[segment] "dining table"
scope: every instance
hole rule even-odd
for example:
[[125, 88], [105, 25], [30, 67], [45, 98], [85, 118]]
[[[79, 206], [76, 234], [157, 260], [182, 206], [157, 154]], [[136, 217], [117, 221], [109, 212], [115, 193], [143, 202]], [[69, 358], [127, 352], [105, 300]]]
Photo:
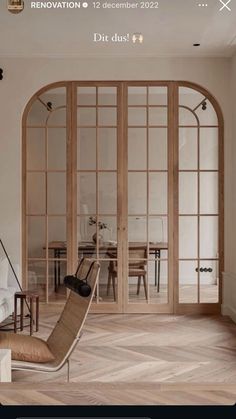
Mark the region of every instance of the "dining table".
[[[148, 249], [149, 255], [154, 255], [154, 270], [155, 286], [157, 286], [157, 292], [160, 292], [160, 280], [161, 258], [161, 252], [168, 249], [168, 242], [149, 242], [149, 246], [147, 246], [147, 242], [129, 242], [128, 246], [130, 250], [141, 249]], [[64, 241], [50, 241], [47, 249], [53, 253], [54, 265], [54, 287], [56, 293], [61, 283], [61, 261], [66, 258], [67, 252], [67, 243]], [[78, 258], [86, 257], [90, 257], [94, 256], [96, 258], [97, 247], [96, 242], [82, 241], [78, 243]], [[102, 242], [99, 246], [99, 254], [102, 260], [102, 256], [108, 259], [110, 254], [117, 254], [117, 242]]]

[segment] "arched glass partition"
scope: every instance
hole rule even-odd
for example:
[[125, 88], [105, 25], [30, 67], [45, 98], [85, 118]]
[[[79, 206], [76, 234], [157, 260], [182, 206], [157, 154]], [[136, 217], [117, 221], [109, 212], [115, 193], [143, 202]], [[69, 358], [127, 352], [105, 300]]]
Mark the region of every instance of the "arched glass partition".
[[43, 302], [62, 302], [66, 297], [63, 279], [66, 273], [73, 273], [80, 257], [96, 258], [101, 264], [101, 275], [94, 299], [93, 309], [97, 312], [219, 312], [221, 297], [221, 276], [223, 269], [223, 119], [218, 103], [206, 90], [196, 85], [184, 82], [62, 82], [46, 87], [33, 96], [26, 108], [23, 119], [23, 276], [26, 288], [37, 289]]
[[217, 113], [207, 95], [188, 87], [179, 87], [179, 303], [219, 303], [220, 259], [219, 222], [220, 208], [219, 203], [220, 182], [222, 182], [221, 163], [219, 156], [219, 125]]

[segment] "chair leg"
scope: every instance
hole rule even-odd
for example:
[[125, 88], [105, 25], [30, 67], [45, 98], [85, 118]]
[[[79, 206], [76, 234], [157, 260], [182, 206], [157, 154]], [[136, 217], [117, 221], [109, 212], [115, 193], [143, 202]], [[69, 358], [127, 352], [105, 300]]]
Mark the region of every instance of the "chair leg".
[[158, 277], [157, 290], [158, 294], [160, 291], [160, 257], [159, 255], [158, 264]]
[[148, 300], [147, 287], [147, 283], [146, 278], [147, 277], [143, 276], [143, 283], [144, 287], [145, 295], [146, 300]]
[[112, 280], [113, 294], [114, 301], [116, 301], [116, 285], [115, 276], [112, 275]]
[[112, 275], [110, 271], [110, 269], [108, 275], [107, 290], [107, 297], [109, 294], [111, 285]]
[[141, 278], [139, 275], [138, 279], [137, 288], [137, 295], [139, 295], [140, 291], [141, 282]]

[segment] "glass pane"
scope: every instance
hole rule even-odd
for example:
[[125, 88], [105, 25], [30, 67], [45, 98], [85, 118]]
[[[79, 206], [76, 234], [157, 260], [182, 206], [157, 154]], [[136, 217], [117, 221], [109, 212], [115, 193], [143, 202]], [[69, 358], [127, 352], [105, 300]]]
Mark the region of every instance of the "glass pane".
[[96, 87], [79, 87], [78, 90], [77, 99], [78, 97], [78, 105], [96, 105]]
[[129, 108], [128, 111], [128, 125], [131, 126], [146, 126], [147, 124], [147, 109], [145, 108]]
[[135, 173], [129, 173], [128, 176], [128, 210], [129, 214], [145, 214], [147, 209], [147, 174], [145, 173], [133, 172]]
[[[157, 259], [156, 261], [148, 261], [148, 276], [149, 292], [150, 304], [168, 304], [168, 261], [160, 260]], [[142, 292], [140, 287], [140, 293]], [[144, 294], [145, 292], [144, 288], [143, 290]]]
[[109, 108], [105, 107], [107, 108], [98, 108], [98, 125], [101, 126], [116, 126], [117, 124], [117, 108]]
[[46, 195], [45, 174], [43, 173], [28, 173], [27, 176], [27, 214], [45, 214], [46, 210]]
[[[148, 302], [148, 284], [147, 265], [147, 261], [140, 259], [141, 260], [136, 259], [129, 260], [128, 265], [128, 272], [129, 294], [129, 303], [141, 303]], [[144, 252], [143, 255], [144, 257]]]
[[44, 258], [46, 253], [45, 247], [46, 245], [46, 221], [45, 217], [40, 217], [36, 216], [34, 217], [27, 217], [27, 228], [28, 238], [27, 236], [28, 244], [28, 257], [31, 258]]
[[101, 170], [116, 170], [117, 166], [117, 130], [114, 128], [99, 128], [98, 131], [98, 168]]
[[93, 253], [95, 249], [95, 242], [93, 238], [93, 237], [96, 232], [96, 217], [92, 216], [82, 216], [77, 218], [77, 229], [78, 235], [77, 233], [78, 240], [80, 247], [80, 254], [83, 254], [84, 257], [87, 257], [87, 253], [91, 255], [91, 249]]
[[200, 125], [218, 125], [218, 120], [217, 115], [212, 105], [208, 99], [200, 106], [197, 108], [196, 113], [200, 121]]
[[66, 118], [67, 114], [66, 107], [62, 107], [64, 108], [58, 108], [60, 109], [54, 108], [52, 111], [49, 115], [47, 126], [58, 126], [65, 127], [66, 125]]
[[218, 153], [218, 129], [216, 128], [201, 128], [200, 131], [200, 169], [203, 170], [218, 170], [219, 166], [218, 161], [219, 158]]
[[77, 169], [80, 170], [96, 170], [96, 128], [81, 128], [77, 130]]
[[200, 262], [200, 302], [203, 303], [217, 303], [219, 300], [219, 265], [218, 261], [207, 261], [205, 260]]
[[43, 303], [46, 299], [46, 262], [36, 261], [29, 261], [28, 264], [28, 287], [29, 291], [36, 291], [39, 295], [40, 299]]
[[57, 260], [48, 262], [48, 273], [49, 271], [48, 280], [48, 293], [49, 301], [51, 302], [55, 302], [64, 301], [66, 298], [67, 291], [65, 286], [64, 285], [64, 277], [66, 276], [67, 270], [67, 265], [66, 261], [63, 261], [59, 259]]
[[100, 217], [99, 220], [99, 257], [103, 259], [104, 258], [117, 258], [117, 221], [116, 217]]
[[179, 125], [182, 126], [197, 126], [198, 124], [198, 123], [196, 116], [191, 112], [192, 111], [183, 107], [179, 107]]
[[179, 169], [182, 170], [197, 170], [198, 164], [198, 148], [197, 133], [198, 135], [197, 129], [193, 128], [180, 128], [179, 131]]
[[188, 172], [186, 173], [179, 173], [179, 213], [182, 214], [196, 214], [198, 211], [198, 177], [197, 173], [194, 173]]
[[167, 170], [168, 166], [167, 145], [167, 129], [163, 128], [150, 128], [149, 131], [149, 169], [152, 170]]
[[168, 210], [167, 208], [168, 198], [168, 190], [167, 177], [167, 173], [150, 173], [149, 176], [149, 210], [150, 214], [167, 214]]
[[168, 100], [167, 91], [168, 93], [167, 87], [153, 87], [149, 86], [149, 105], [167, 105]]
[[198, 301], [198, 275], [196, 271], [198, 265], [197, 261], [180, 261], [179, 264], [179, 303], [197, 303]]
[[[49, 244], [52, 242], [58, 241], [61, 242], [66, 243], [66, 217], [48, 217], [48, 240]], [[53, 258], [56, 255], [52, 255]]]
[[45, 155], [46, 157], [46, 152], [45, 143], [46, 145], [45, 136], [45, 129], [35, 128], [28, 128], [27, 131], [27, 169], [30, 170], [44, 170], [46, 166], [46, 162]]
[[206, 258], [218, 258], [218, 218], [217, 216], [213, 217], [209, 216], [203, 217], [205, 216], [201, 217], [200, 218], [200, 257], [205, 259]]
[[78, 212], [82, 215], [91, 214], [95, 214], [96, 212], [96, 173], [88, 173], [82, 172], [84, 173], [78, 173], [77, 182], [78, 193], [77, 194], [77, 200], [78, 198], [77, 204]]
[[140, 87], [134, 86], [136, 87], [128, 87], [128, 105], [146, 105], [147, 103], [147, 87]]
[[48, 109], [48, 125], [63, 126], [67, 125], [66, 124], [66, 90], [63, 86], [62, 88], [58, 88], [52, 89], [46, 92], [42, 95], [41, 94], [40, 99], [44, 102], [45, 106], [46, 104], [45, 109]]
[[61, 214], [66, 214], [66, 174], [64, 173], [48, 173], [48, 196], [47, 200], [48, 204], [48, 214], [55, 215]]
[[47, 132], [48, 138], [48, 169], [53, 170], [65, 170], [66, 168], [66, 129], [62, 128], [48, 128]]
[[96, 108], [91, 108], [87, 107], [89, 108], [78, 108], [77, 115], [78, 113], [78, 126], [96, 126]]
[[168, 116], [167, 107], [149, 107], [149, 111], [148, 109], [149, 115], [149, 125], [160, 125], [167, 126], [167, 122]]
[[200, 125], [217, 125], [218, 122], [216, 113], [212, 105], [206, 97], [199, 92], [195, 90], [190, 88], [180, 87], [179, 90], [179, 104], [188, 107], [194, 112], [195, 112], [200, 122]]
[[98, 177], [99, 199], [99, 214], [116, 214], [117, 212], [117, 177], [116, 173], [99, 173]]
[[147, 142], [146, 138], [147, 136], [146, 129], [144, 128], [129, 128], [128, 131], [128, 166], [129, 170], [143, 170], [147, 169]]
[[115, 87], [99, 87], [98, 90], [98, 104], [101, 105], [117, 105], [117, 88]]
[[47, 119], [49, 115], [49, 110], [47, 110], [47, 107], [43, 105], [40, 101], [36, 99], [32, 105], [30, 110], [28, 114], [27, 121], [27, 126], [45, 126], [46, 124]]
[[99, 298], [96, 300], [100, 303], [106, 302], [111, 303], [113, 303], [117, 301], [117, 275], [118, 277], [117, 261], [113, 260], [109, 260], [111, 261], [102, 261], [100, 262], [101, 266], [100, 276], [99, 277]]
[[149, 217], [149, 242], [154, 243], [167, 243], [168, 241], [168, 221], [167, 217]]
[[45, 103], [46, 103], [49, 101], [51, 101], [53, 109], [60, 106], [65, 106], [66, 104], [66, 88], [64, 87], [57, 87], [47, 91], [40, 95], [40, 99]]
[[217, 214], [218, 212], [218, 173], [212, 172], [213, 173], [206, 172], [208, 173], [200, 173], [200, 212], [203, 214]]
[[132, 246], [132, 243], [141, 243], [145, 245], [143, 246], [146, 246], [147, 240], [147, 221], [146, 217], [129, 217], [128, 220], [128, 239], [130, 243], [130, 246]]
[[198, 248], [198, 242], [197, 244], [198, 239], [197, 228], [198, 226], [197, 217], [192, 216], [190, 217], [181, 216], [180, 218], [179, 216], [179, 257], [184, 259], [187, 258], [191, 259], [192, 258], [197, 258], [198, 256], [197, 252]]
[[179, 87], [179, 101], [180, 105], [186, 106], [193, 110], [201, 103], [204, 98], [204, 96], [199, 92], [198, 91], [191, 88], [185, 87]]

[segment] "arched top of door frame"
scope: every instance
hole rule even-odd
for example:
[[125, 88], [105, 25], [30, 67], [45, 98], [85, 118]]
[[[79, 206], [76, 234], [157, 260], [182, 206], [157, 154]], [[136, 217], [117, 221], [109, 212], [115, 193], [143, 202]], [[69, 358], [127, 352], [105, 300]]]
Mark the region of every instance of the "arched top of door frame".
[[222, 110], [220, 105], [218, 101], [215, 97], [215, 96], [210, 93], [209, 90], [200, 85], [196, 83], [184, 81], [178, 81], [176, 82], [178, 86], [179, 87], [183, 87], [190, 88], [199, 92], [209, 100], [215, 110], [215, 111], [217, 115], [219, 128], [223, 129], [224, 123], [224, 119]]
[[[218, 118], [219, 129], [223, 129], [224, 125], [224, 119], [222, 110], [220, 105], [218, 101], [213, 94], [210, 93], [208, 89], [196, 83], [187, 81], [147, 81], [131, 81], [132, 84], [150, 84], [155, 83], [155, 85], [169, 85], [171, 82], [179, 87], [184, 87], [192, 89], [197, 91], [204, 95], [211, 103], [215, 110]], [[86, 81], [60, 81], [48, 84], [43, 87], [36, 92], [30, 99], [26, 105], [23, 114], [22, 120], [23, 126], [27, 125], [27, 119], [28, 113], [32, 105], [37, 97], [38, 96], [46, 92], [51, 89], [69, 86], [72, 82], [80, 84], [89, 85], [92, 83], [96, 86], [96, 83], [102, 84], [102, 83], [106, 84], [113, 83], [130, 83], [130, 81], [121, 80], [121, 81]]]

